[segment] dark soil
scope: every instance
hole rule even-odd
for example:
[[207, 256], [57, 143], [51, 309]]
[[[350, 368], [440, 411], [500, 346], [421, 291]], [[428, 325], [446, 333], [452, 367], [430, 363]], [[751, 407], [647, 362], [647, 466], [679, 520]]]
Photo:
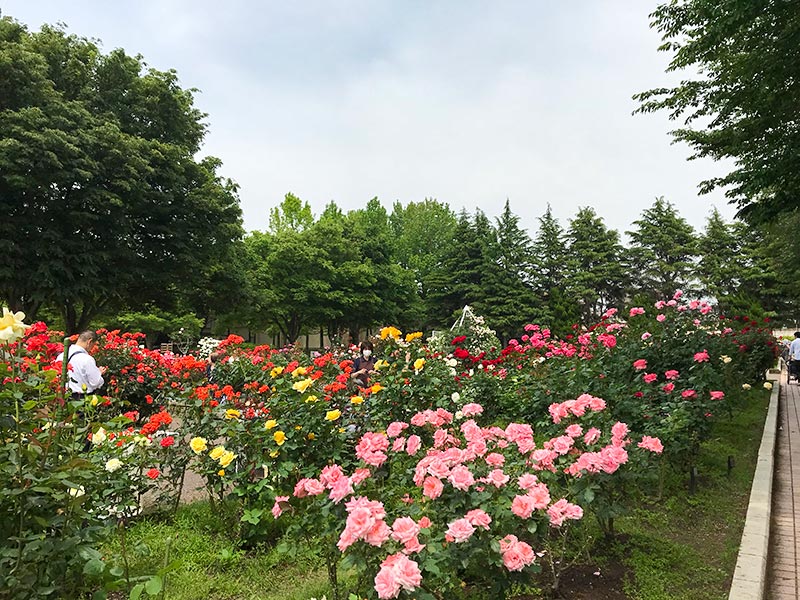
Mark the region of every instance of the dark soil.
[[[570, 568], [562, 575], [558, 592], [553, 594], [552, 598], [560, 600], [630, 600], [623, 590], [626, 576], [630, 570], [619, 562], [615, 561], [607, 561], [603, 568], [587, 565], [580, 565]], [[513, 598], [513, 600], [541, 600], [541, 596], [521, 595]]]

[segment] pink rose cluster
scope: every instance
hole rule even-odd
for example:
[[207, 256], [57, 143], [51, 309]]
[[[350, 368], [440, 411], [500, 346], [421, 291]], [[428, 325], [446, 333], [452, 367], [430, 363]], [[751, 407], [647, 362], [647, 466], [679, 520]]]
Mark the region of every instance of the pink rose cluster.
[[348, 515], [345, 527], [340, 536], [337, 546], [342, 553], [357, 540], [362, 540], [371, 545], [379, 547], [390, 538], [392, 531], [385, 521], [386, 514], [383, 504], [378, 501], [372, 501], [365, 497], [357, 497], [351, 499], [345, 504]]
[[500, 551], [504, 565], [509, 571], [520, 571], [527, 566], [533, 563], [535, 559], [535, 554], [530, 545], [525, 542], [521, 541], [514, 535], [508, 535], [500, 541]]
[[584, 415], [588, 409], [594, 412], [602, 411], [606, 408], [606, 404], [604, 400], [587, 394], [583, 394], [574, 400], [568, 400], [562, 403], [554, 403], [549, 406], [549, 412], [555, 424], [559, 424], [562, 419], [572, 415], [580, 417]]
[[375, 588], [379, 598], [383, 600], [397, 597], [401, 590], [412, 591], [420, 586], [422, 579], [421, 572], [417, 563], [400, 552], [389, 556], [381, 563], [381, 567], [374, 580]]

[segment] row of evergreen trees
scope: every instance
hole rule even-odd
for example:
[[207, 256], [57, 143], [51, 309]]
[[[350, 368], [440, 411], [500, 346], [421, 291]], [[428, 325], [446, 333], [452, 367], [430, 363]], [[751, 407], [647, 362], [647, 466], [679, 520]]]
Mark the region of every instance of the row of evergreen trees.
[[396, 202], [390, 213], [375, 199], [346, 214], [333, 202], [315, 219], [308, 204], [289, 193], [281, 205], [271, 212], [268, 232], [253, 232], [245, 238], [240, 257], [241, 292], [234, 308], [218, 316], [218, 325], [277, 330], [288, 341], [305, 331], [325, 329], [331, 338], [386, 323], [428, 331], [448, 327], [461, 307], [471, 304], [504, 339], [518, 335], [527, 322], [541, 323], [564, 335], [574, 323], [592, 324], [607, 308], [649, 303], [668, 297], [678, 288], [694, 296], [715, 299], [726, 313], [779, 316], [789, 313], [776, 267], [779, 251], [764, 232], [739, 222], [727, 223], [714, 208], [703, 232], [696, 232], [670, 203], [659, 197], [632, 225], [627, 246], [591, 207], [581, 208], [565, 227], [554, 217], [548, 204], [533, 237], [521, 227], [508, 202], [493, 223], [482, 211], [454, 213], [448, 205], [431, 199], [405, 205]]

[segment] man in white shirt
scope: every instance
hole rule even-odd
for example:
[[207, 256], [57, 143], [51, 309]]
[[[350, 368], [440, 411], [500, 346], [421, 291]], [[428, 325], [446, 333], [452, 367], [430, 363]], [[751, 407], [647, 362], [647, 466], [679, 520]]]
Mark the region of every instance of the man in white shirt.
[[[102, 386], [104, 382], [103, 376], [108, 368], [104, 366], [98, 368], [95, 360], [90, 354], [96, 343], [98, 338], [97, 334], [92, 331], [85, 331], [80, 334], [76, 343], [69, 347], [69, 356], [68, 361], [70, 366], [68, 386], [73, 395], [78, 395], [90, 394]], [[62, 351], [55, 360], [64, 361], [64, 354]]]
[[800, 332], [794, 332], [795, 339], [791, 343], [789, 349], [789, 370], [788, 381], [793, 377], [796, 379], [800, 380]]

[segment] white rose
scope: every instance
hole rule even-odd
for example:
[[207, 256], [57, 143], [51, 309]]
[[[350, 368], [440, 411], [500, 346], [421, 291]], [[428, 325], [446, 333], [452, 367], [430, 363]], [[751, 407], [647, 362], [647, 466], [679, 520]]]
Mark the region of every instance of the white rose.
[[746, 390], [750, 390], [752, 385], [745, 383], [743, 384], [742, 385], [742, 389]]
[[771, 382], [764, 382], [763, 387], [768, 390], [771, 390], [772, 388], [773, 387]]
[[457, 392], [453, 392], [451, 395], [451, 400], [454, 402], [458, 402], [460, 399], [460, 394]]
[[446, 365], [449, 367], [456, 367], [458, 363], [456, 359], [454, 358], [450, 358], [446, 361]]
[[85, 490], [83, 486], [79, 486], [78, 488], [69, 488], [68, 491], [69, 495], [75, 498], [83, 496], [85, 494]]
[[95, 445], [99, 445], [103, 443], [107, 438], [105, 430], [101, 427], [98, 431], [92, 434], [92, 443]]
[[112, 458], [107, 461], [105, 465], [105, 469], [109, 472], [113, 472], [119, 469], [122, 465], [122, 461], [116, 458]]

